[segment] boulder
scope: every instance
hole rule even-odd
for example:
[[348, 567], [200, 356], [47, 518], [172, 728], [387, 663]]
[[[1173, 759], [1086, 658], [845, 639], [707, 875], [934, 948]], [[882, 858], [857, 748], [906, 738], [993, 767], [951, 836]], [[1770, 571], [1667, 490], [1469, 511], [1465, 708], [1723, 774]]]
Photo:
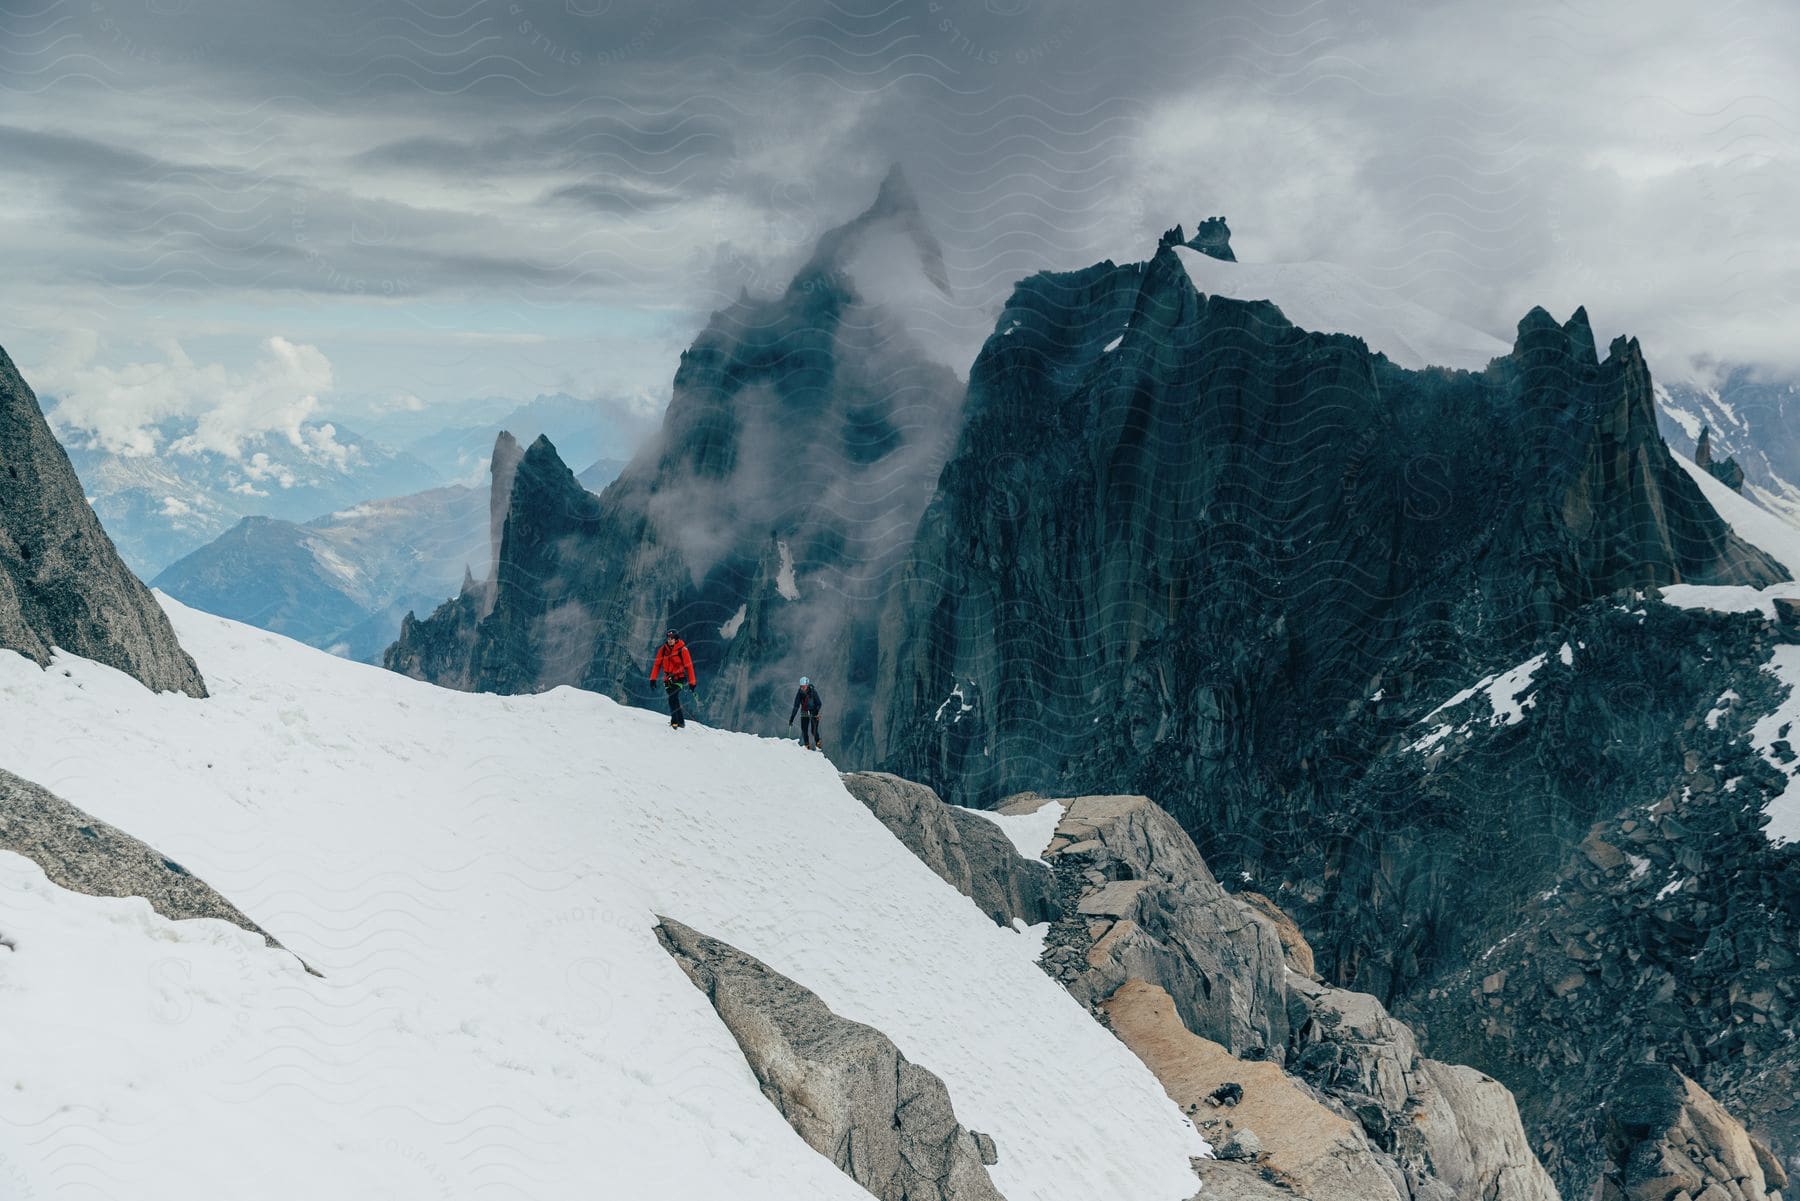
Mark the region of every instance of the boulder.
[[1024, 858], [994, 821], [966, 809], [944, 804], [930, 788], [884, 773], [864, 772], [843, 775], [844, 786], [937, 875], [970, 899], [998, 924], [1010, 927], [1015, 921], [1030, 925], [1052, 920], [1058, 915], [1052, 873], [1044, 864]]
[[807, 1143], [881, 1201], [1004, 1201], [985, 1170], [1001, 1153], [991, 1138], [968, 1131], [957, 1121], [944, 1083], [930, 1071], [907, 1060], [880, 1030], [837, 1016], [815, 994], [752, 957], [669, 918], [659, 917], [655, 933], [689, 979], [705, 994], [741, 1049], [763, 1092]]
[[1394, 1158], [1407, 1174], [1410, 1194], [1442, 1187], [1453, 1197], [1479, 1197], [1487, 1201], [1558, 1201], [1559, 1194], [1528, 1143], [1513, 1095], [1500, 1083], [1472, 1069], [1423, 1058], [1410, 1028], [1392, 1017], [1374, 996], [1330, 987], [1290, 973], [1292, 993], [1306, 1017], [1294, 1033], [1296, 1069], [1320, 1091], [1355, 1114], [1371, 1139]]
[[[1115, 1032], [1157, 1077], [1170, 1097], [1191, 1116], [1221, 1158], [1257, 1159], [1295, 1195], [1314, 1201], [1407, 1201], [1390, 1169], [1382, 1164], [1354, 1123], [1322, 1105], [1274, 1063], [1240, 1060], [1218, 1043], [1189, 1032], [1182, 1024], [1172, 999], [1161, 988], [1140, 980], [1130, 980], [1102, 1004]], [[1211, 1098], [1234, 1088], [1237, 1102], [1228, 1107], [1211, 1105]]]
[[1084, 965], [1059, 976], [1078, 998], [1094, 1005], [1129, 980], [1138, 979], [1160, 986], [1172, 997], [1188, 1030], [1222, 1044], [1233, 1054], [1281, 1061], [1288, 1032], [1283, 946], [1275, 922], [1233, 898], [1217, 883], [1189, 836], [1169, 814], [1143, 796], [1093, 796], [1068, 799], [1047, 858], [1075, 895], [1070, 908], [1083, 918], [1111, 919], [1113, 924], [1095, 941], [1087, 930], [1052, 926], [1052, 944], [1065, 932], [1079, 940]]
[[53, 647], [115, 667], [157, 691], [179, 691], [199, 698], [207, 695], [202, 678], [152, 594], [124, 564], [93, 511], [65, 451], [52, 434], [35, 397], [4, 350], [0, 348], [0, 649], [15, 650], [47, 666]]
[[1262, 1139], [1248, 1127], [1231, 1132], [1216, 1150], [1219, 1159], [1257, 1162], [1262, 1158], [1264, 1151]]
[[1606, 1163], [1595, 1193], [1596, 1201], [1661, 1201], [1684, 1192], [1695, 1201], [1707, 1198], [1735, 1201], [1777, 1201], [1788, 1180], [1776, 1158], [1706, 1091], [1670, 1064], [1641, 1064], [1621, 1075], [1605, 1120]]

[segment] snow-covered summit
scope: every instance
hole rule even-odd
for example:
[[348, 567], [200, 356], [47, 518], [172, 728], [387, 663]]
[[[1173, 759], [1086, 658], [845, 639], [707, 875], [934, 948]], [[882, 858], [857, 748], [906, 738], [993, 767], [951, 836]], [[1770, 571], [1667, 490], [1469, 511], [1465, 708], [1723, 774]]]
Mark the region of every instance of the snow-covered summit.
[[662, 912], [741, 949], [815, 992], [839, 1015], [872, 1025], [945, 1083], [960, 1120], [994, 1138], [993, 1182], [1009, 1200], [1110, 1197], [1186, 1199], [1197, 1187], [1187, 1160], [1205, 1145], [1144, 1066], [1032, 961], [1036, 938], [1001, 928], [924, 866], [845, 790], [831, 765], [786, 743], [696, 727], [674, 734], [659, 716], [566, 688], [527, 698], [459, 694], [351, 662], [163, 600], [214, 690], [208, 701], [150, 692], [115, 670], [61, 654], [50, 669], [0, 653], [6, 767], [152, 844], [212, 884], [322, 973], [224, 921], [164, 921], [139, 899], [98, 899], [60, 890], [27, 858], [0, 852], [0, 1023], [10, 1036], [0, 1116], [0, 1190], [50, 1197], [73, 1182], [135, 1198], [453, 1196], [828, 1198], [867, 1196], [801, 1140], [762, 1095], [730, 1033], [655, 940], [655, 914]]

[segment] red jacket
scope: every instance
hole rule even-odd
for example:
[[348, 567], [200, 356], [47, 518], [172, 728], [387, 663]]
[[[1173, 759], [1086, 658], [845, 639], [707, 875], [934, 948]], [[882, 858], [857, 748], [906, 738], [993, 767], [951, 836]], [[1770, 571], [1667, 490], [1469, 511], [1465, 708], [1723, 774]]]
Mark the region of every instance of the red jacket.
[[698, 686], [691, 656], [685, 642], [678, 639], [674, 644], [665, 642], [657, 649], [650, 678], [654, 683], [660, 675], [666, 675], [671, 680], [679, 681], [684, 675], [690, 686]]

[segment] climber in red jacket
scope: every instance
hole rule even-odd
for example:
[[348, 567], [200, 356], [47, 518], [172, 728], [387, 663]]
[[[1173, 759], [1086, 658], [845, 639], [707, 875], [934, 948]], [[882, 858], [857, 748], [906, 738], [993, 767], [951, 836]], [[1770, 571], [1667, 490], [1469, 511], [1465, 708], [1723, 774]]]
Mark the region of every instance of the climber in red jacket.
[[676, 630], [671, 629], [666, 632], [665, 641], [656, 652], [650, 677], [652, 684], [662, 677], [666, 689], [671, 716], [671, 728], [683, 729], [685, 722], [680, 696], [683, 679], [690, 691], [696, 687], [697, 681], [690, 652]]

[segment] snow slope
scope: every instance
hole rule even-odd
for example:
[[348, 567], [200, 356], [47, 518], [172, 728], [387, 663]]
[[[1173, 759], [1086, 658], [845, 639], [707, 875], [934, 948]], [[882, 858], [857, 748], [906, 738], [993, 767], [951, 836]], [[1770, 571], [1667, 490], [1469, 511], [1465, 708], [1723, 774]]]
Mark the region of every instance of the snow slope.
[[1222, 261], [1183, 245], [1175, 249], [1196, 289], [1203, 293], [1245, 300], [1270, 300], [1296, 327], [1319, 332], [1353, 333], [1399, 366], [1415, 369], [1436, 365], [1480, 372], [1491, 358], [1509, 353], [1510, 347], [1493, 336], [1384, 291], [1340, 265], [1326, 262], [1263, 264]]
[[1717, 512], [1741, 537], [1777, 559], [1790, 574], [1800, 580], [1800, 529], [1736, 493], [1680, 453], [1671, 451], [1671, 456], [1693, 479]]
[[1034, 938], [1000, 929], [923, 865], [845, 790], [829, 763], [790, 744], [696, 727], [674, 734], [659, 716], [566, 688], [529, 698], [459, 694], [361, 665], [164, 600], [180, 637], [207, 676], [211, 700], [150, 694], [121, 673], [65, 655], [48, 671], [0, 652], [0, 763], [168, 853], [223, 892], [324, 975], [306, 976], [294, 958], [223, 922], [166, 922], [139, 899], [93, 899], [53, 887], [29, 860], [0, 852], [0, 992], [0, 1194], [208, 1198], [453, 1198], [867, 1199], [867, 1194], [802, 1143], [760, 1092], [730, 1034], [653, 938], [653, 914], [666, 913], [735, 945], [817, 992], [837, 1013], [871, 1024], [944, 1080], [961, 1121], [998, 1142], [994, 1181], [1010, 1201], [1059, 1198], [1187, 1199], [1198, 1187], [1187, 1162], [1205, 1146], [1146, 1069], [1032, 961]]

